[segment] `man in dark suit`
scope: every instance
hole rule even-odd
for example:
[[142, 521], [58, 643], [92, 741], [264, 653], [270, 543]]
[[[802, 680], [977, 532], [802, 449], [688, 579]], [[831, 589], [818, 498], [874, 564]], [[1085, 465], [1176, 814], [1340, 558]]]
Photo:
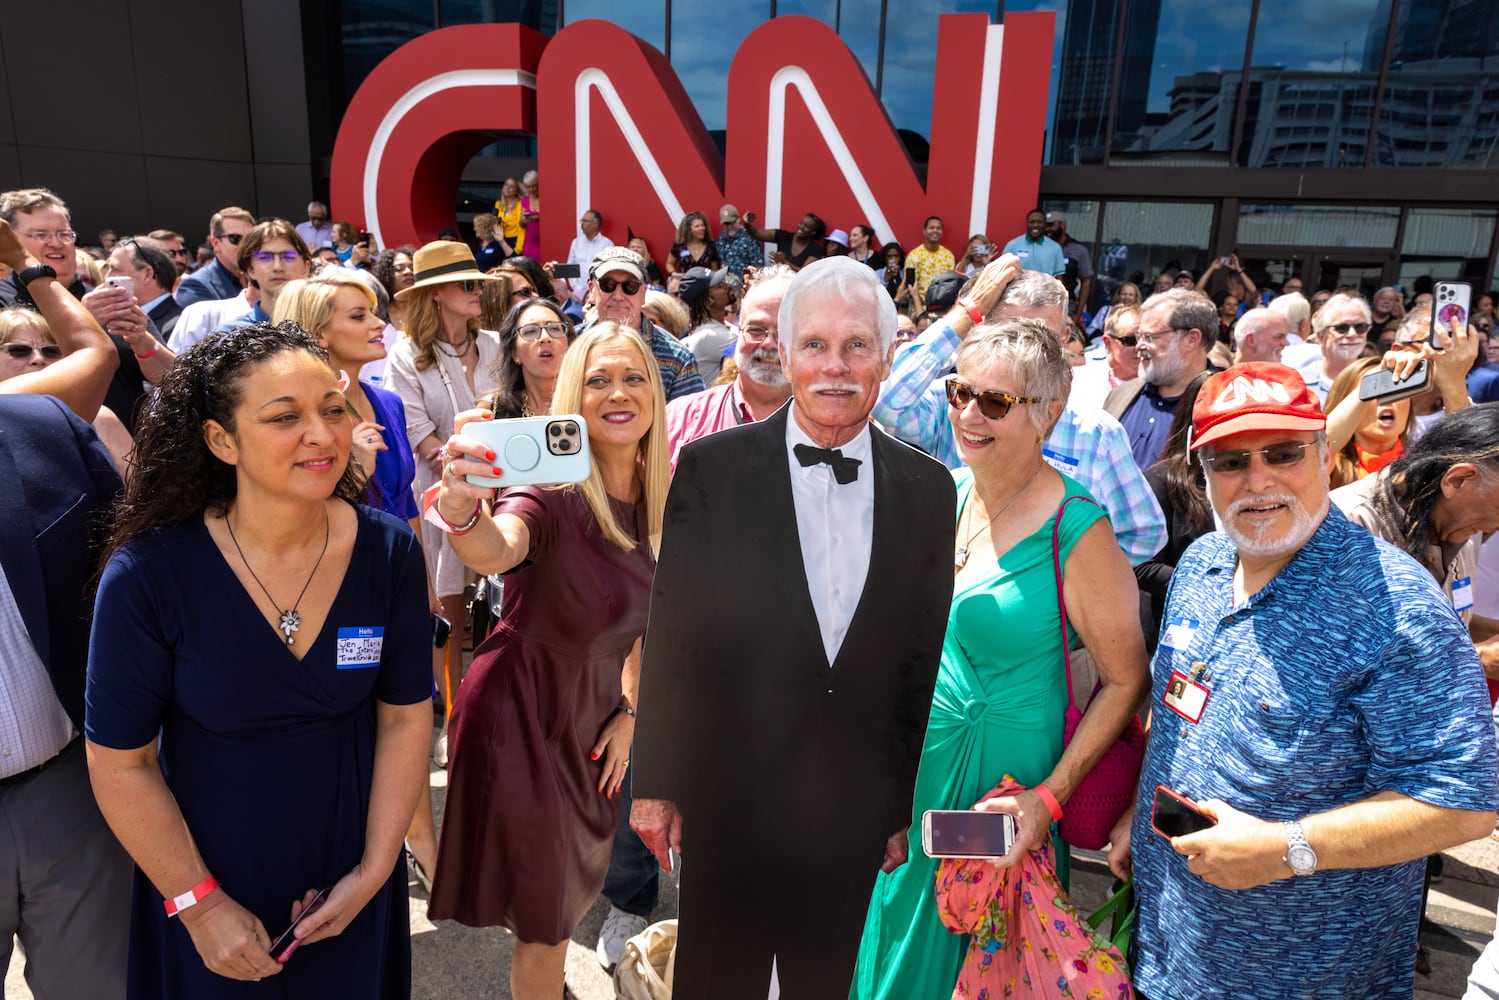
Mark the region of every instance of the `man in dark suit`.
[[16, 238], [7, 223], [0, 221], [0, 260], [15, 268], [18, 285], [44, 316], [66, 356], [52, 365], [0, 383], [0, 504], [8, 518], [0, 536], [0, 679], [6, 694], [0, 705], [0, 882], [12, 888], [0, 896], [0, 967], [6, 965], [17, 933], [27, 954], [26, 978], [37, 996], [123, 999], [132, 864], [100, 816], [90, 788], [82, 742], [86, 660], [93, 581], [121, 485], [109, 456], [87, 424], [100, 406], [118, 362], [117, 352], [85, 307]]
[[211, 217], [209, 241], [214, 253], [214, 259], [204, 266], [184, 277], [177, 286], [175, 297], [178, 304], [185, 308], [194, 302], [233, 299], [242, 292], [242, 271], [238, 263], [238, 248], [241, 241], [255, 224], [255, 218], [245, 209], [231, 206], [220, 210]]
[[809, 263], [788, 286], [779, 313], [780, 350], [794, 400], [771, 417], [697, 440], [682, 450], [670, 492], [642, 667], [640, 722], [635, 738], [633, 826], [668, 868], [668, 849], [681, 850], [683, 823], [691, 873], [683, 882], [674, 995], [681, 1000], [765, 1000], [774, 969], [784, 998], [847, 996], [871, 885], [879, 868], [892, 869], [905, 861], [913, 790], [952, 592], [955, 493], [945, 468], [873, 427], [867, 419], [892, 358], [897, 316], [873, 271], [845, 257]]

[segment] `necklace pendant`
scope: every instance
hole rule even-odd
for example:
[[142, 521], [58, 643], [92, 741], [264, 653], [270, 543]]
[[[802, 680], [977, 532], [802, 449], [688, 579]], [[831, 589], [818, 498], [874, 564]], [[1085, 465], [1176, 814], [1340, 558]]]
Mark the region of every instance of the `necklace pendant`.
[[281, 611], [279, 628], [286, 636], [287, 645], [295, 645], [292, 633], [298, 631], [302, 620], [299, 613], [296, 609]]
[[967, 546], [960, 546], [956, 551], [954, 560], [956, 568], [960, 569], [964, 567], [969, 557], [969, 551]]

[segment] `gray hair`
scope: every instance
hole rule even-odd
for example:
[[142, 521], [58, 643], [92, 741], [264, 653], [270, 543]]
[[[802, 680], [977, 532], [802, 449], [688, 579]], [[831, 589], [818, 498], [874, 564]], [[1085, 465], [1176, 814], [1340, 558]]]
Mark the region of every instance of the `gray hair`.
[[742, 296], [740, 308], [741, 314], [752, 299], [764, 294], [766, 289], [773, 287], [783, 295], [786, 287], [798, 271], [786, 264], [773, 264], [762, 268], [756, 273], [754, 279]]
[[1404, 342], [1425, 340], [1432, 324], [1432, 309], [1422, 306], [1409, 311], [1402, 320], [1395, 335], [1396, 342]]
[[522, 183], [530, 187], [539, 177], [538, 172], [534, 169], [526, 171], [522, 177]]
[[836, 256], [817, 260], [800, 270], [787, 286], [778, 314], [779, 348], [789, 357], [794, 338], [794, 326], [797, 303], [804, 297], [821, 295], [851, 303], [857, 298], [857, 289], [864, 288], [872, 305], [872, 324], [877, 334], [881, 358], [886, 357], [895, 344], [897, 321], [895, 306], [875, 271], [866, 265], [845, 256]]
[[1219, 324], [1218, 308], [1208, 296], [1194, 289], [1175, 288], [1153, 294], [1142, 306], [1142, 313], [1162, 308], [1169, 309], [1168, 322], [1172, 330], [1199, 330], [1202, 337], [1202, 350], [1207, 351], [1216, 343]]
[[1331, 323], [1331, 316], [1333, 311], [1345, 306], [1355, 306], [1362, 315], [1363, 322], [1372, 324], [1372, 313], [1369, 303], [1360, 296], [1338, 293], [1328, 299], [1312, 318], [1314, 334], [1320, 335]]
[[1270, 301], [1266, 307], [1279, 313], [1286, 318], [1293, 331], [1299, 328], [1301, 323], [1309, 319], [1311, 315], [1310, 303], [1305, 296], [1298, 292], [1289, 292], [1276, 297]]
[[[1022, 395], [1039, 399], [1043, 403], [1067, 400], [1072, 385], [1073, 367], [1066, 359], [1061, 340], [1042, 319], [1016, 317], [978, 326], [965, 338], [956, 355], [958, 368], [970, 364], [985, 366], [998, 362], [1006, 363]], [[1038, 431], [1044, 434], [1051, 423], [1046, 406], [1030, 406], [1027, 411]]]
[[320, 209], [326, 213], [328, 212], [328, 206], [324, 203], [320, 201], [310, 201], [307, 207], [309, 215], [312, 211]]
[[[1056, 278], [1041, 272], [1024, 270], [1005, 287], [995, 308], [985, 319], [990, 323], [998, 322], [997, 311], [1001, 305], [1030, 309], [1059, 309], [1064, 317], [1067, 313], [1069, 298], [1065, 286]], [[1063, 331], [1057, 330], [1053, 334], [1059, 337]]]

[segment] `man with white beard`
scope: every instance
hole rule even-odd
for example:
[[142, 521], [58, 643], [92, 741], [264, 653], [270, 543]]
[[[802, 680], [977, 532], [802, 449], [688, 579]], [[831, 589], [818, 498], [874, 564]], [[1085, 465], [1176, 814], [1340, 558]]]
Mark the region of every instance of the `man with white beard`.
[[[1114, 828], [1108, 863], [1120, 875], [1132, 868], [1137, 909], [1131, 966], [1137, 990], [1155, 1000], [1203, 996], [1410, 997], [1426, 856], [1491, 832], [1499, 798], [1493, 728], [1480, 664], [1467, 630], [1431, 573], [1405, 552], [1372, 536], [1329, 504], [1325, 419], [1316, 398], [1293, 368], [1248, 362], [1206, 379], [1193, 405], [1191, 446], [1204, 470], [1207, 494], [1222, 529], [1192, 543], [1171, 576], [1160, 644], [1152, 665], [1154, 715], [1135, 809]], [[1174, 830], [1155, 810], [1158, 785], [1189, 801], [1208, 822]]]
[[1312, 317], [1313, 336], [1321, 348], [1321, 356], [1313, 358], [1301, 366], [1300, 373], [1307, 384], [1324, 403], [1334, 379], [1338, 374], [1362, 356], [1372, 322], [1370, 305], [1362, 297], [1338, 294], [1331, 297]]
[[783, 373], [777, 339], [778, 331], [777, 318], [783, 294], [796, 271], [784, 265], [772, 265], [761, 270], [743, 297], [740, 309], [738, 339], [734, 357], [738, 375], [730, 382], [671, 401], [667, 407], [669, 458], [674, 470], [679, 450], [691, 441], [726, 428], [764, 419], [781, 407], [791, 396], [791, 388]]
[[1140, 376], [1113, 389], [1105, 400], [1104, 409], [1121, 423], [1128, 434], [1133, 455], [1142, 471], [1161, 459], [1177, 404], [1186, 388], [1197, 375], [1210, 368], [1207, 355], [1214, 345], [1219, 322], [1216, 305], [1206, 295], [1191, 289], [1174, 289], [1151, 296], [1142, 308], [1136, 336]]

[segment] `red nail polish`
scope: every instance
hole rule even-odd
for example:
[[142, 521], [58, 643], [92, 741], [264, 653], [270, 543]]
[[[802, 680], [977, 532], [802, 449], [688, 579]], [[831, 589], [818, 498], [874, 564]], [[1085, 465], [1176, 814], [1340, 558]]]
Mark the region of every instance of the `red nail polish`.
[[486, 450], [486, 459], [490, 461], [494, 461], [496, 457], [496, 453], [492, 450]]
[[590, 755], [591, 759], [595, 760], [599, 757], [597, 753], [591, 753]]
[[492, 467], [492, 475], [496, 477], [503, 476], [503, 470], [498, 467]]

